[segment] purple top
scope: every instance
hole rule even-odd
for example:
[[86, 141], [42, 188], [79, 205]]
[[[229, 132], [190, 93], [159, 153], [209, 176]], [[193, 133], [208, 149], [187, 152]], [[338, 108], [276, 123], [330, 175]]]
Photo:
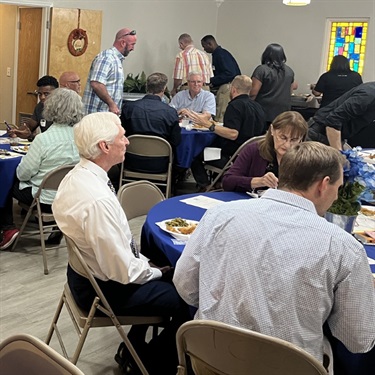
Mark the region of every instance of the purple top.
[[261, 177], [265, 174], [268, 163], [268, 161], [262, 158], [259, 153], [258, 142], [245, 146], [236, 159], [234, 163], [225, 174], [222, 180], [222, 186], [225, 191], [251, 191], [251, 181], [253, 177]]

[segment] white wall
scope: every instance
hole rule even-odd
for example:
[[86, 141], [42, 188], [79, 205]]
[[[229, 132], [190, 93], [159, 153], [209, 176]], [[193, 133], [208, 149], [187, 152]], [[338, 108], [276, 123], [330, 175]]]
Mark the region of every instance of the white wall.
[[19, 3], [44, 3], [63, 8], [98, 9], [103, 11], [102, 50], [112, 45], [115, 33], [122, 27], [129, 27], [137, 30], [138, 40], [135, 51], [128, 56], [125, 62], [125, 72], [139, 73], [143, 70], [148, 74], [157, 71], [165, 72], [171, 79], [175, 55], [178, 51], [177, 37], [185, 31], [191, 35], [200, 48], [200, 38], [207, 34], [215, 35], [219, 43], [233, 53], [239, 63], [243, 73], [249, 75], [260, 62], [261, 55], [267, 44], [274, 42], [283, 44], [289, 64], [294, 71], [300, 86], [298, 92], [307, 92], [307, 84], [316, 81], [322, 71], [322, 61], [324, 54], [326, 18], [369, 17], [370, 21], [365, 65], [363, 77], [364, 81], [375, 81], [375, 28], [373, 24], [375, 17], [375, 0], [311, 0], [311, 5], [304, 7], [288, 7], [282, 4], [282, 0], [226, 0], [218, 9], [214, 0], [116, 0], [98, 1], [78, 0], [74, 1], [64, 0], [49, 1], [45, 0], [19, 0]]

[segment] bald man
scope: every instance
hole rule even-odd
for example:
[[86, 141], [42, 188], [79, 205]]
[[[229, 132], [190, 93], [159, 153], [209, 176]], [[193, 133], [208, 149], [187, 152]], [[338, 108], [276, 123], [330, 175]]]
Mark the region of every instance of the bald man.
[[121, 111], [124, 76], [122, 63], [125, 58], [134, 48], [137, 40], [136, 31], [127, 28], [123, 28], [117, 32], [114, 43], [112, 47], [99, 53], [92, 62], [82, 100], [85, 108], [84, 109], [86, 114], [97, 112], [104, 112], [109, 111], [119, 115]]
[[71, 71], [67, 71], [62, 73], [59, 79], [59, 83], [60, 87], [64, 87], [72, 90], [80, 94], [81, 88], [81, 81], [79, 75], [75, 72]]

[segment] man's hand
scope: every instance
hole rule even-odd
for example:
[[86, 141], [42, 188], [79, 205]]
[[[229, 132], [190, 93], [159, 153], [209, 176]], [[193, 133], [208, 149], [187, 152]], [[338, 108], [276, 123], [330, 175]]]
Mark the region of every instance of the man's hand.
[[32, 133], [28, 126], [24, 123], [21, 128], [17, 129], [12, 129], [7, 132], [7, 135], [12, 138], [19, 137], [23, 139], [26, 139], [30, 137]]
[[115, 103], [111, 103], [109, 106], [109, 111], [112, 112], [117, 115], [120, 115], [120, 111], [116, 104]]
[[189, 118], [193, 120], [194, 124], [200, 125], [205, 127], [208, 128], [212, 125], [212, 123], [209, 119], [208, 121], [206, 114], [201, 114], [190, 110], [188, 116]]
[[149, 262], [149, 264], [151, 267], [159, 269], [162, 273], [162, 275], [161, 280], [164, 281], [168, 282], [172, 282], [174, 271], [174, 267], [169, 266], [165, 266], [161, 267], [157, 266], [151, 262]]

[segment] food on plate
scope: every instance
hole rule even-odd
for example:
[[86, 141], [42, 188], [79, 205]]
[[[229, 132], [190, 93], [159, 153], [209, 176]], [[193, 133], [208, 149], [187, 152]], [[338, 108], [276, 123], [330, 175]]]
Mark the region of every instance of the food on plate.
[[186, 235], [193, 233], [193, 232], [197, 226], [197, 224], [195, 223], [190, 223], [186, 220], [181, 218], [175, 218], [173, 219], [165, 222], [166, 228], [167, 230], [171, 232], [178, 233]]
[[363, 215], [375, 218], [375, 210], [372, 210], [365, 207], [362, 207], [360, 211]]

